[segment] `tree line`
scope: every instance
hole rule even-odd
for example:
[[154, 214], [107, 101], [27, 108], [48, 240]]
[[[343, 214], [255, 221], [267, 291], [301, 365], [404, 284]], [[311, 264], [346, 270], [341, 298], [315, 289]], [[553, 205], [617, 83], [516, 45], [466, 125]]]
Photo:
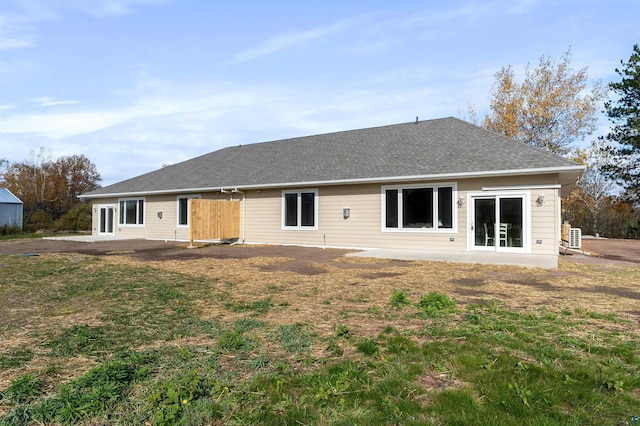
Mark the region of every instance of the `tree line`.
[[25, 231], [48, 230], [91, 230], [91, 208], [89, 204], [80, 200], [76, 196], [100, 187], [101, 178], [95, 165], [84, 155], [63, 156], [54, 160], [44, 147], [37, 152], [33, 152], [27, 160], [13, 163], [6, 160], [0, 160], [0, 186], [6, 187], [23, 202], [24, 217], [23, 222]]

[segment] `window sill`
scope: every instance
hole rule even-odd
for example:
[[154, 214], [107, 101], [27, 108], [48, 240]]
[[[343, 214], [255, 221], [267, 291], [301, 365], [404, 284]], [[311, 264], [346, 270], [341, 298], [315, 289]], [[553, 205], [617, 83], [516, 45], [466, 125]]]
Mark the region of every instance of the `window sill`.
[[318, 227], [305, 227], [300, 226], [296, 227], [283, 227], [280, 229], [287, 231], [317, 231], [318, 229]]
[[394, 233], [409, 233], [432, 234], [457, 234], [458, 230], [455, 228], [445, 228], [441, 229], [425, 228], [383, 228], [381, 232]]

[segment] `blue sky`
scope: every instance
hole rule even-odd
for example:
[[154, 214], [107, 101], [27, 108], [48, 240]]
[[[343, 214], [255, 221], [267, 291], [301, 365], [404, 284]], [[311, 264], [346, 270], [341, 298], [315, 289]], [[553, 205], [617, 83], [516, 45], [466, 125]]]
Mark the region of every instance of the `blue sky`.
[[[41, 147], [49, 148], [52, 158], [82, 153], [96, 164], [105, 185], [228, 146], [343, 130], [450, 116], [463, 116], [468, 104], [474, 104], [480, 116], [486, 113], [495, 72], [510, 64], [521, 77], [528, 63], [535, 64], [543, 54], [558, 59], [570, 46], [574, 68], [588, 67], [589, 77], [607, 82], [618, 80], [614, 69], [630, 57], [634, 43], [640, 43], [640, 4], [637, 0], [583, 1], [560, 0], [464, 1], [356, 0], [292, 1], [122, 0], [2, 0], [0, 7], [0, 158], [22, 162]], [[603, 117], [600, 132], [606, 131], [607, 122]]]

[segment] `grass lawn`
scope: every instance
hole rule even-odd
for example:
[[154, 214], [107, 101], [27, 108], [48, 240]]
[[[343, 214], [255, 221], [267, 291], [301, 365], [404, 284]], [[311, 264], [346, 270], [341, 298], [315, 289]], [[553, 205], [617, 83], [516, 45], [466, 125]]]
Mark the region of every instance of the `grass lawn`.
[[248, 424], [325, 425], [635, 425], [640, 414], [640, 268], [563, 265], [556, 271], [481, 265], [460, 265], [430, 262], [394, 262], [349, 258], [332, 265], [318, 265], [311, 275], [276, 269], [288, 258], [206, 259], [142, 263], [123, 256], [97, 257], [67, 254], [33, 256], [0, 256], [0, 425], [73, 424], [244, 425]]

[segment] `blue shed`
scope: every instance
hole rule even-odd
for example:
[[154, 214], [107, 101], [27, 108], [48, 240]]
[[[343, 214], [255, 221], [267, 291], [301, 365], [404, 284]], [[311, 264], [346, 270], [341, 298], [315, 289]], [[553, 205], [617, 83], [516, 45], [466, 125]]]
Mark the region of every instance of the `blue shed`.
[[7, 226], [12, 227], [16, 227], [22, 230], [23, 220], [23, 202], [6, 188], [0, 188], [0, 227]]

